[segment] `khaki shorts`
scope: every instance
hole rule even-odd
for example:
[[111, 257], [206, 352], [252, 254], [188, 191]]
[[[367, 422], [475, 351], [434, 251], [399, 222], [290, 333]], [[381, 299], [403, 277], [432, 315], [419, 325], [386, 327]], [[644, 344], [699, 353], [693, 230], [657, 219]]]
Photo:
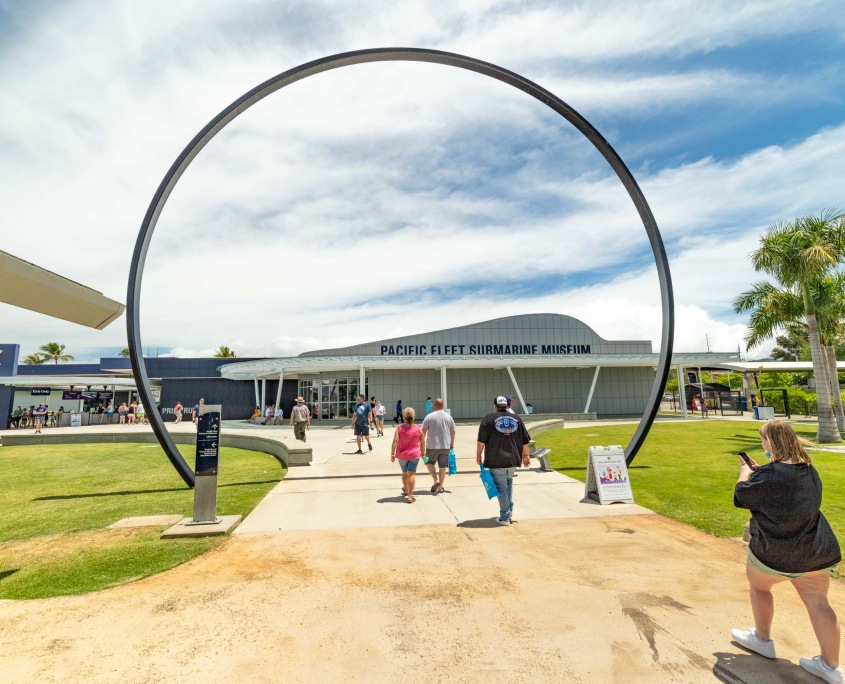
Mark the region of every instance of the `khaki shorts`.
[[[795, 579], [803, 577], [807, 572], [790, 573], [778, 571], [767, 566], [754, 556], [750, 549], [747, 556], [748, 563], [753, 567], [764, 574], [771, 576], [780, 577], [788, 579]], [[818, 572], [832, 573], [839, 563], [820, 570]]]
[[428, 465], [433, 465], [438, 464], [440, 468], [448, 468], [448, 461], [450, 449], [439, 449], [427, 448], [424, 455], [426, 456]]

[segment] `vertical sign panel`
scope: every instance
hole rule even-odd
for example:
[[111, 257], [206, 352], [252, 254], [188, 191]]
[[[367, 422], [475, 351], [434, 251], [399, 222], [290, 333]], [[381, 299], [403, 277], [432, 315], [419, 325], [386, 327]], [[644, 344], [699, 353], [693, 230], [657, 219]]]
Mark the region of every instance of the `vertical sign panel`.
[[205, 405], [201, 407], [198, 419], [198, 426], [196, 450], [195, 476], [216, 476], [218, 473], [219, 451], [220, 417], [220, 406]]
[[197, 430], [194, 499], [194, 513], [192, 522], [187, 524], [213, 524], [221, 521], [216, 515], [217, 479], [219, 467], [220, 423], [221, 405], [205, 405], [200, 406], [197, 422]]

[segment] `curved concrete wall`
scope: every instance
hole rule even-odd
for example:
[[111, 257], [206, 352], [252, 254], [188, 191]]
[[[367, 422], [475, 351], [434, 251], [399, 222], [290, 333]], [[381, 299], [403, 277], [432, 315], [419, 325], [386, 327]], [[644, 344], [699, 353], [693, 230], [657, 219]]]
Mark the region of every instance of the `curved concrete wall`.
[[[150, 433], [118, 434], [109, 433], [91, 434], [75, 434], [3, 435], [2, 444], [6, 446], [41, 444], [120, 443], [158, 443], [154, 434]], [[311, 464], [312, 458], [311, 448], [289, 448], [282, 442], [264, 437], [244, 435], [230, 435], [222, 434], [221, 446], [246, 449], [270, 454], [287, 467]], [[196, 435], [188, 433], [170, 433], [176, 444], [196, 444]]]

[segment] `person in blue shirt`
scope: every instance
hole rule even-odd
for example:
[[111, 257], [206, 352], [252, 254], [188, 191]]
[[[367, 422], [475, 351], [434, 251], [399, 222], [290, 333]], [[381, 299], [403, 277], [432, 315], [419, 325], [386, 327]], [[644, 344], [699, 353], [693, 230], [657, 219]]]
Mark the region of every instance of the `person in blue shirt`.
[[370, 403], [366, 401], [365, 395], [359, 393], [357, 402], [353, 414], [353, 420], [352, 424], [356, 438], [357, 448], [356, 454], [364, 454], [361, 448], [362, 444], [362, 437], [365, 437], [370, 451], [373, 449], [369, 433], [369, 426], [373, 419], [372, 412], [372, 407]]
[[428, 414], [432, 413], [433, 409], [433, 403], [430, 396], [429, 396], [426, 401], [425, 406], [425, 410], [426, 414]]

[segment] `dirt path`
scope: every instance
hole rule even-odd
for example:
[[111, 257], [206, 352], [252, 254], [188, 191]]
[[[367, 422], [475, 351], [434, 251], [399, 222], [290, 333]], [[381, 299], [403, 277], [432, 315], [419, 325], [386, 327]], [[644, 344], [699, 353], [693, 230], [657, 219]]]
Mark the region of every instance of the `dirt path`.
[[[743, 572], [744, 548], [736, 542], [717, 539], [656, 515], [643, 516], [524, 521], [507, 528], [446, 525], [244, 535], [232, 537], [214, 551], [172, 571], [139, 582], [88, 595], [26, 602], [0, 601], [0, 680], [7, 682], [402, 682], [595, 682], [814, 682], [796, 664], [799, 655], [815, 655], [817, 648], [804, 611], [788, 585], [777, 589], [776, 632], [779, 661], [765, 661], [730, 644], [729, 628], [751, 624]], [[841, 613], [845, 602], [845, 586], [836, 585], [832, 596]]]

